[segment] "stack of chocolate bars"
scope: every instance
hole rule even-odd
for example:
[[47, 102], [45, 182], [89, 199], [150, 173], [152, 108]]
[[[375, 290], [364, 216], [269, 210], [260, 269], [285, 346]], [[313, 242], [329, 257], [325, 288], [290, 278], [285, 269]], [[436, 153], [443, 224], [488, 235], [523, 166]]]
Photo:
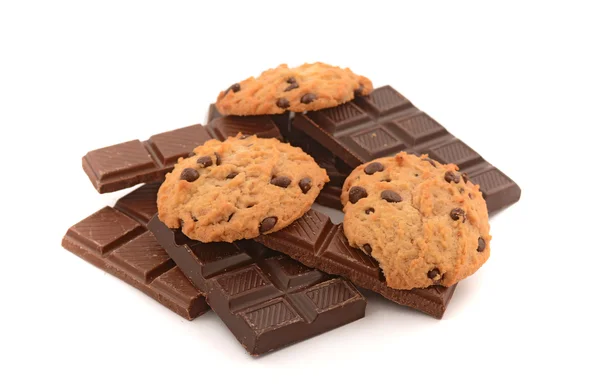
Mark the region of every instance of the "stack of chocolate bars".
[[212, 309], [251, 355], [259, 355], [308, 338], [362, 318], [365, 314], [366, 300], [355, 286], [376, 292], [393, 302], [416, 309], [437, 318], [442, 318], [457, 285], [446, 287], [440, 285], [408, 290], [393, 289], [388, 286], [377, 261], [362, 251], [349, 245], [341, 225], [333, 224], [327, 215], [313, 209], [284, 229], [249, 240], [204, 243], [190, 239], [179, 230], [169, 228], [157, 217], [157, 192], [166, 174], [172, 170], [179, 158], [187, 157], [194, 148], [211, 139], [224, 140], [239, 133], [266, 138], [275, 138], [299, 147], [314, 158], [331, 178], [315, 202], [341, 211], [340, 197], [344, 180], [355, 167], [371, 160], [403, 151], [425, 154], [443, 164], [454, 163], [480, 188], [491, 214], [519, 200], [521, 189], [508, 177], [390, 86], [386, 86], [335, 107], [300, 113], [246, 116], [223, 116], [211, 105], [206, 123], [154, 135], [145, 141], [134, 140], [88, 152], [83, 159], [83, 168], [99, 193], [112, 192], [144, 183], [141, 187], [71, 227], [63, 238], [63, 246], [76, 255], [135, 287], [184, 318], [191, 320]]

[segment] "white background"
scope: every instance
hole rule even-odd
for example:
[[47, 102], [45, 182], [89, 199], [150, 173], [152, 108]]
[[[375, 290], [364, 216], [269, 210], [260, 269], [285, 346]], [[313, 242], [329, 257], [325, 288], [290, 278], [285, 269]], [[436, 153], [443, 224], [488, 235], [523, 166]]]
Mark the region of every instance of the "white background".
[[[32, 389], [99, 390], [145, 388], [167, 390], [290, 389], [323, 386], [370, 389], [541, 389], [547, 386], [565, 389], [597, 389], [599, 282], [600, 275], [597, 150], [600, 98], [600, 15], [593, 2], [499, 2], [497, 6], [459, 2], [375, 2], [278, 1], [271, 3], [215, 1], [189, 3], [71, 2], [2, 2], [0, 8], [0, 92], [2, 258], [0, 289], [0, 390]], [[391, 84], [522, 186], [522, 201], [492, 218], [492, 257], [479, 272], [461, 283], [441, 322], [370, 295], [365, 319], [259, 359], [251, 358], [212, 312], [189, 323], [139, 292], [62, 249], [59, 242], [68, 227], [126, 193], [98, 195], [81, 169], [81, 157], [89, 150], [204, 121], [207, 105], [228, 85], [281, 63], [296, 65], [314, 60], [345, 66], [371, 78], [376, 86]]]

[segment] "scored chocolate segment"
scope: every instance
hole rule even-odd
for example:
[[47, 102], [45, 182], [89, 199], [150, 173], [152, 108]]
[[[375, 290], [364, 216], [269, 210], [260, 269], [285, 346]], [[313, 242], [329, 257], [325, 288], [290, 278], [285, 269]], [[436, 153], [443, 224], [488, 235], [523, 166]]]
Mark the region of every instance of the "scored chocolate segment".
[[144, 232], [144, 228], [134, 220], [110, 207], [105, 207], [72, 227], [67, 231], [67, 236], [76, 240], [93, 252], [103, 256], [116, 248], [128, 242], [139, 235]]
[[192, 149], [210, 139], [205, 128], [199, 125], [192, 126], [180, 129], [151, 136], [147, 143], [151, 147], [150, 152], [158, 159], [158, 163], [168, 168], [172, 167], [180, 157], [186, 157]]
[[396, 303], [416, 309], [437, 318], [442, 318], [455, 289], [456, 285], [448, 288], [440, 286], [434, 286], [424, 289], [402, 290], [389, 288], [376, 260], [367, 255], [363, 252], [350, 246], [344, 234], [342, 224], [334, 225], [328, 216], [312, 209], [289, 226], [277, 232], [257, 237], [254, 240], [274, 250], [284, 253], [308, 266], [313, 267], [328, 273], [342, 276], [347, 278], [358, 286], [371, 290]]
[[83, 168], [98, 192], [103, 193], [124, 189], [140, 183], [162, 181], [166, 173], [172, 170], [174, 165], [180, 157], [185, 157], [197, 146], [212, 138], [204, 127], [200, 125], [195, 125], [158, 134], [143, 142], [136, 140], [127, 142], [88, 152], [82, 159]]
[[122, 212], [132, 217], [144, 225], [157, 213], [157, 194], [161, 184], [160, 181], [142, 186], [119, 199], [117, 202], [115, 207]]
[[352, 168], [377, 158], [395, 154], [403, 150], [427, 155], [443, 164], [454, 163], [471, 177], [472, 182], [479, 185], [488, 205], [488, 211], [492, 213], [519, 200], [521, 191], [518, 185], [499, 170], [486, 161], [476, 152], [463, 142], [452, 135], [441, 125], [428, 115], [417, 108], [406, 98], [389, 86], [376, 88], [369, 96], [359, 97], [348, 103], [333, 108], [294, 115], [290, 133], [304, 133], [314, 139]]
[[308, 268], [287, 256], [276, 253], [253, 241], [240, 241], [233, 243], [202, 243], [183, 237], [180, 230], [171, 230], [155, 216], [148, 225], [158, 241], [197, 287], [204, 292], [212, 308], [251, 355], [259, 355], [325, 332], [363, 317], [367, 302], [351, 283], [342, 278], [330, 276], [320, 271]]
[[509, 201], [515, 202], [519, 200], [521, 193], [521, 189], [508, 177], [495, 167], [490, 167], [487, 171], [472, 174], [468, 177], [472, 182], [479, 185], [490, 212], [499, 210], [509, 204]]
[[319, 194], [315, 202], [323, 206], [329, 207], [333, 209], [342, 210], [341, 198], [342, 188], [331, 184], [326, 184]]
[[201, 294], [187, 279], [158, 243], [152, 234], [146, 230], [145, 225], [156, 212], [156, 195], [158, 188], [157, 183], [141, 187], [118, 201], [114, 208], [105, 207], [70, 228], [64, 238], [62, 244], [67, 250], [138, 289], [188, 320], [192, 320], [210, 309]]
[[209, 105], [209, 108], [205, 119], [205, 123], [210, 123], [213, 119], [218, 118], [223, 116], [218, 110], [215, 104], [214, 103]]

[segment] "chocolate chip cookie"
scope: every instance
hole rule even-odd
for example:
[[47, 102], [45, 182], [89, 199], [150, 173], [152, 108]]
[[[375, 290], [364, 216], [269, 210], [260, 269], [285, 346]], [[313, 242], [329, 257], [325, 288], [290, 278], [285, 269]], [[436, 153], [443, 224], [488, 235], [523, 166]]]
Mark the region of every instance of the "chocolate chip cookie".
[[354, 74], [349, 68], [344, 69], [322, 63], [305, 64], [296, 68], [290, 68], [285, 64], [264, 72], [257, 78], [252, 77], [231, 86], [219, 94], [216, 104], [218, 111], [224, 115], [252, 115], [279, 114], [286, 111], [299, 112], [318, 110], [339, 105], [352, 99], [357, 96], [369, 94], [373, 89], [371, 81], [365, 77]]
[[402, 152], [394, 157], [381, 158], [357, 167], [345, 181], [341, 198], [345, 213], [344, 230], [351, 246], [358, 248], [377, 260], [385, 276], [388, 287], [399, 289], [423, 288], [433, 285], [450, 286], [474, 273], [486, 262], [490, 254], [490, 237], [487, 207], [478, 185], [471, 183], [465, 174], [459, 174], [457, 166], [440, 164], [424, 155], [416, 156]]
[[166, 178], [158, 193], [159, 219], [171, 228], [182, 228], [183, 233], [193, 239], [205, 242], [223, 241], [232, 242], [236, 240], [253, 238], [261, 234], [277, 231], [289, 225], [308, 210], [329, 178], [324, 170], [319, 167], [312, 158], [300, 149], [281, 142], [276, 139], [262, 139], [255, 136], [247, 137], [240, 135], [223, 141], [211, 140], [194, 150], [193, 156], [180, 160]]

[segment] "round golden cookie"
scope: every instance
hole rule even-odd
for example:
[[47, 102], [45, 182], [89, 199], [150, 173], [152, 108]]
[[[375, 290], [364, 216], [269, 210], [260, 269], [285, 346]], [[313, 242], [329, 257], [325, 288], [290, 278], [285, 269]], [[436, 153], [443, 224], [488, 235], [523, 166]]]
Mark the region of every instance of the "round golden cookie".
[[225, 141], [211, 140], [196, 148], [192, 157], [179, 160], [172, 172], [168, 174], [158, 193], [158, 203], [159, 219], [171, 228], [182, 228], [183, 233], [189, 237], [204, 242], [224, 241], [229, 242], [256, 237], [261, 234], [277, 231], [287, 226], [308, 211], [322, 188], [329, 179], [324, 169], [320, 168], [311, 157], [300, 149], [273, 139], [262, 139], [255, 136], [245, 137], [240, 134]]
[[474, 273], [490, 257], [490, 237], [487, 207], [478, 186], [470, 182], [465, 174], [461, 175], [455, 165], [443, 165], [423, 155], [419, 157], [402, 152], [394, 157], [381, 158], [357, 167], [345, 181], [341, 198], [344, 209], [344, 231], [351, 246], [361, 249], [378, 261], [389, 287], [399, 289], [423, 288], [433, 285], [450, 286]]
[[226, 90], [220, 93], [217, 99], [216, 106], [220, 113], [224, 115], [253, 115], [278, 114], [286, 111], [299, 112], [318, 110], [339, 105], [353, 99], [357, 96], [369, 94], [373, 89], [372, 82], [365, 77], [354, 74], [349, 68], [341, 68], [318, 62], [313, 64], [307, 64], [294, 68], [290, 68], [285, 64], [264, 72], [257, 78], [252, 77], [231, 86]]

